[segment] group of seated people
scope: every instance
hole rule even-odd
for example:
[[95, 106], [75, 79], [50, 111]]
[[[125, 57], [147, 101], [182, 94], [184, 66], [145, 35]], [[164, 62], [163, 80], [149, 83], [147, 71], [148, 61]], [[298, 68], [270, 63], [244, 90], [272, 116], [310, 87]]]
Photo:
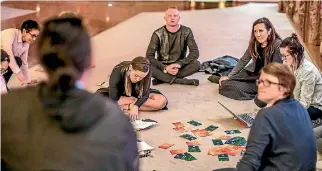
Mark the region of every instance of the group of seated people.
[[[128, 61], [122, 62], [114, 67], [111, 74], [108, 88], [99, 89], [95, 94], [85, 91], [91, 62], [91, 50], [90, 37], [82, 19], [77, 16], [55, 17], [45, 21], [38, 42], [37, 50], [40, 62], [49, 78], [34, 86], [30, 86], [20, 89], [13, 89], [8, 93], [2, 95], [1, 118], [2, 135], [1, 140], [2, 151], [1, 168], [9, 170], [66, 170], [70, 171], [105, 170], [139, 170], [139, 160], [136, 135], [128, 118], [132, 120], [138, 119], [139, 111], [155, 111], [167, 108], [168, 100], [160, 91], [151, 88], [150, 84], [156, 85], [164, 83], [172, 84], [199, 85], [199, 80], [185, 78], [199, 71], [200, 67], [198, 48], [190, 28], [179, 24], [180, 16], [177, 7], [169, 7], [165, 14], [166, 25], [156, 30], [153, 34], [145, 57], [140, 56]], [[322, 80], [320, 72], [312, 63], [305, 59], [303, 47], [295, 34], [282, 40], [271, 23], [267, 18], [260, 18], [254, 22], [248, 49], [228, 76], [222, 76], [219, 81], [219, 94], [237, 100], [246, 100], [255, 99], [256, 104], [263, 107], [258, 113], [250, 131], [245, 153], [236, 168], [229, 168], [220, 170], [316, 170], [316, 141], [311, 120], [322, 117]], [[1, 52], [1, 76], [12, 67], [10, 63], [15, 59], [11, 52], [6, 52], [4, 48]], [[29, 34], [34, 41], [36, 37], [25, 27], [17, 31], [20, 43], [27, 43], [20, 36]], [[16, 68], [13, 73], [20, 73]], [[189, 55], [185, 54], [189, 47]]]

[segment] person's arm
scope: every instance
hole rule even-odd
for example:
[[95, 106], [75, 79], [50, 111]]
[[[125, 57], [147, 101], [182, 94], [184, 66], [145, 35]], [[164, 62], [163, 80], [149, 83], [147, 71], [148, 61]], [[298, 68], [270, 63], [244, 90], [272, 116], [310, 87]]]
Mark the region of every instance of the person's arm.
[[281, 57], [280, 51], [280, 47], [281, 41], [279, 40], [275, 43], [273, 56], [272, 58], [272, 62], [284, 63], [283, 62], [283, 61]]
[[261, 110], [257, 115], [255, 119], [254, 123], [251, 128], [246, 148], [246, 151], [244, 155], [240, 161], [237, 165], [237, 171], [255, 171], [259, 169], [261, 165], [261, 159], [264, 151], [267, 146], [270, 142], [271, 137], [273, 133], [270, 122], [268, 121], [267, 114], [265, 110]]
[[156, 33], [153, 33], [153, 34], [150, 41], [146, 54], [147, 59], [148, 58], [152, 65], [161, 70], [164, 70], [166, 66], [162, 64], [162, 63], [155, 58], [155, 52], [159, 49], [160, 43], [159, 37], [158, 37]]
[[122, 79], [121, 74], [120, 68], [114, 68], [111, 73], [109, 80], [109, 98], [115, 101], [118, 101], [120, 99], [120, 95], [118, 87], [119, 83], [121, 80]]
[[138, 106], [139, 109], [140, 107], [141, 106], [148, 100], [150, 92], [150, 89], [148, 89], [142, 96], [142, 97], [138, 99], [134, 105]]
[[195, 40], [194, 37], [193, 33], [191, 29], [189, 29], [189, 33], [187, 39], [187, 45], [189, 49], [189, 53], [188, 56], [183, 59], [179, 60], [177, 63], [182, 67], [188, 64], [194, 60], [197, 60], [199, 57], [199, 50]]
[[300, 88], [300, 92], [299, 101], [306, 109], [310, 107], [314, 93], [314, 92], [316, 81], [315, 77], [314, 72], [310, 71], [312, 72], [308, 72], [302, 75], [301, 74], [300, 80], [298, 80], [297, 84], [299, 84]]
[[29, 82], [31, 81], [29, 76], [28, 59], [28, 55], [29, 47], [27, 50], [23, 52], [21, 57], [22, 63], [21, 70], [23, 75], [25, 79], [26, 84], [27, 83], [31, 83]]
[[252, 59], [249, 51], [249, 49], [248, 47], [244, 54], [239, 60], [237, 64], [229, 74], [228, 77], [230, 77], [239, 73], [249, 62]]
[[17, 74], [16, 73], [20, 72], [20, 70], [18, 64], [17, 65], [12, 49], [13, 44], [16, 35], [14, 30], [13, 29], [11, 30], [2, 31], [1, 36], [1, 48], [5, 51], [6, 51], [9, 56], [10, 60], [9, 66], [13, 72], [13, 73]]

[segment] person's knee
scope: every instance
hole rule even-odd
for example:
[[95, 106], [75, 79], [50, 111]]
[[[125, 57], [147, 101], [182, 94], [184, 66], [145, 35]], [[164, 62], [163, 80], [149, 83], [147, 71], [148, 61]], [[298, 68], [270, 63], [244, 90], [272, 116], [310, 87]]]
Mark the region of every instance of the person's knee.
[[158, 94], [156, 96], [155, 94], [155, 98], [154, 96], [156, 102], [155, 104], [155, 108], [159, 110], [164, 108], [167, 104], [167, 99], [164, 95]]
[[15, 57], [16, 62], [19, 67], [19, 69], [22, 65], [22, 61], [20, 57]]
[[199, 71], [201, 67], [201, 63], [197, 60], [195, 60], [191, 62], [191, 68], [193, 68], [195, 72], [198, 72]]

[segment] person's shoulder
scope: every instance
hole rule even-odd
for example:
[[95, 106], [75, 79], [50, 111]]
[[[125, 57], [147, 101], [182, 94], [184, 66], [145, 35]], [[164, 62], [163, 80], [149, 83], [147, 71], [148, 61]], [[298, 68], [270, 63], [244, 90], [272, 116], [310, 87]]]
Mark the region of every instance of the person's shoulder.
[[321, 76], [319, 71], [314, 64], [309, 61], [306, 59], [304, 59], [302, 63], [298, 69], [297, 69], [296, 73], [296, 77], [299, 78], [307, 79], [309, 77], [316, 78], [316, 76], [319, 77]]
[[189, 27], [184, 25], [180, 25], [181, 29], [185, 31], [191, 31], [193, 30]]
[[1, 95], [2, 101], [2, 102], [11, 103], [16, 103], [18, 101], [24, 101], [24, 103], [27, 103], [31, 101], [27, 99], [31, 99], [30, 98], [37, 95], [37, 91], [39, 87], [40, 86], [26, 86], [28, 87], [20, 88], [12, 88], [11, 87], [10, 92]]
[[280, 38], [276, 38], [274, 44], [274, 48], [275, 50], [279, 50], [280, 44], [281, 46], [282, 40]]
[[1, 34], [10, 34], [14, 35], [18, 34], [20, 30], [15, 28], [9, 28], [4, 30], [3, 31], [2, 29]]
[[165, 25], [160, 27], [153, 31], [155, 32], [152, 33], [157, 33], [164, 30], [165, 29]]

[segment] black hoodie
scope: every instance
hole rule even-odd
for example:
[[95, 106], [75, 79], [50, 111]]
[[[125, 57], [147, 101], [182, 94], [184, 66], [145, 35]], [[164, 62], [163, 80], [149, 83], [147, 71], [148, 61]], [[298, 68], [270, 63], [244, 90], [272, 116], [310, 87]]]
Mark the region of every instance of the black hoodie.
[[65, 96], [54, 94], [47, 90], [47, 86], [43, 83], [38, 86], [14, 90], [7, 94], [2, 96], [1, 103], [1, 152], [2, 158], [12, 170], [31, 171], [49, 170], [70, 171], [137, 171], [139, 168], [138, 153], [135, 133], [128, 119], [114, 102], [105, 99], [99, 95], [94, 95], [86, 91], [79, 89], [70, 90]]

